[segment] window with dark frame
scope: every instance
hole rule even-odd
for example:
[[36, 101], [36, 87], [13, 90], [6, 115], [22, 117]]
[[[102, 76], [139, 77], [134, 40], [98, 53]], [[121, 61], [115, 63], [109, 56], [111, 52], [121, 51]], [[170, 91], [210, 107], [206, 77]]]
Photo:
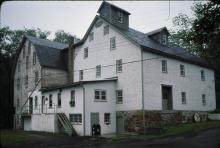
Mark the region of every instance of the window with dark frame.
[[162, 43], [162, 44], [166, 45], [167, 43], [167, 35], [163, 34], [162, 37], [161, 41]]
[[87, 47], [85, 48], [84, 49], [84, 58], [88, 58], [88, 47]]
[[204, 94], [202, 94], [202, 104], [205, 105], [206, 105], [206, 95]]
[[33, 65], [37, 64], [36, 63], [36, 52], [33, 52]]
[[104, 123], [108, 125], [111, 123], [111, 118], [110, 113], [104, 113]]
[[180, 65], [180, 75], [183, 77], [185, 77], [185, 66], [184, 65]]
[[35, 109], [39, 108], [38, 107], [38, 96], [35, 96]]
[[186, 104], [186, 92], [181, 92], [181, 94], [182, 104]]
[[70, 106], [73, 107], [75, 106], [75, 90], [71, 90], [71, 94], [69, 95], [71, 95], [70, 98], [71, 96], [70, 101]]
[[26, 75], [25, 78], [25, 88], [28, 88], [28, 75]]
[[103, 30], [104, 34], [105, 35], [109, 34], [109, 25], [105, 25], [107, 26], [104, 26], [104, 32]]
[[69, 119], [71, 123], [76, 124], [81, 124], [82, 122], [82, 114], [69, 114]]
[[116, 103], [118, 104], [122, 104], [123, 102], [123, 91], [121, 90], [116, 90]]
[[115, 50], [116, 48], [116, 37], [112, 37], [111, 39], [110, 37], [110, 50]]
[[116, 60], [116, 73], [118, 73], [122, 72], [122, 59], [118, 60]]
[[107, 100], [106, 91], [107, 90], [95, 90], [94, 94], [95, 92], [94, 97], [95, 95], [94, 100], [97, 101], [106, 101]]
[[204, 81], [205, 81], [205, 74], [204, 70], [201, 70], [201, 80]]
[[102, 77], [101, 76], [101, 65], [97, 65], [96, 68], [96, 78]]
[[167, 61], [166, 60], [162, 60], [162, 71], [163, 73], [167, 73]]
[[83, 70], [80, 70], [79, 73], [79, 80], [83, 80]]
[[94, 39], [94, 32], [91, 32], [89, 35], [89, 41], [95, 40]]
[[52, 108], [53, 104], [52, 95], [51, 93], [49, 96], [49, 108]]
[[119, 23], [123, 23], [123, 13], [119, 11], [117, 13], [117, 20]]
[[60, 91], [57, 95], [57, 105], [60, 109], [61, 105], [61, 95]]

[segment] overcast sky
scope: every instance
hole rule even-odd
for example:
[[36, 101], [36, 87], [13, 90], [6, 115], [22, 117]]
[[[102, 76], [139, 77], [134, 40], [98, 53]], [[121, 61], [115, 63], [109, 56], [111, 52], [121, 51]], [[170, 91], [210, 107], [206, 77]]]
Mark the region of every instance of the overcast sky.
[[[39, 28], [43, 30], [48, 30], [52, 32], [51, 39], [53, 36], [53, 34], [56, 30], [61, 29], [72, 34], [82, 38], [97, 13], [97, 11], [102, 2], [100, 1], [36, 1], [32, 2], [24, 1], [7, 1], [2, 4], [1, 9], [1, 27], [8, 26], [12, 29], [22, 29], [23, 27], [30, 28]], [[130, 12], [130, 27], [138, 30], [144, 32], [148, 32], [155, 29], [165, 26], [169, 29], [172, 27], [172, 18], [180, 13], [184, 13], [188, 15], [188, 16], [192, 16], [192, 12], [190, 8], [193, 5], [194, 1], [170, 1], [170, 17], [169, 14], [169, 1], [108, 1]]]

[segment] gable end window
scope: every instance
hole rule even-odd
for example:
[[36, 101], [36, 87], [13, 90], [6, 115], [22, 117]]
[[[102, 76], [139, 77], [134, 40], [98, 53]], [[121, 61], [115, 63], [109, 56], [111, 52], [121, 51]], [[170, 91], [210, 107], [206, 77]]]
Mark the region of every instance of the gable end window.
[[104, 122], [107, 126], [108, 125], [111, 123], [111, 118], [110, 113], [104, 113]]
[[122, 59], [118, 60], [116, 60], [116, 73], [118, 73], [122, 72]]
[[162, 60], [162, 71], [163, 73], [167, 73], [167, 61], [166, 60]]
[[206, 105], [206, 95], [204, 94], [202, 94], [202, 104], [205, 105]]
[[83, 80], [83, 70], [80, 70], [79, 73], [79, 80]]
[[205, 74], [204, 70], [201, 70], [201, 80], [204, 81], [205, 81]]
[[182, 104], [186, 104], [186, 92], [181, 92], [181, 94]]
[[123, 102], [123, 91], [121, 90], [116, 90], [116, 103], [118, 104], [122, 104]]
[[84, 58], [88, 58], [88, 47], [87, 47], [85, 48], [84, 49]]
[[185, 66], [184, 65], [180, 65], [180, 76], [186, 77], [185, 76]]
[[104, 26], [104, 32], [103, 30], [104, 34], [105, 35], [109, 34], [109, 25], [105, 25], [107, 26]]
[[116, 37], [112, 37], [111, 39], [110, 37], [110, 50], [115, 50], [116, 48]]
[[167, 35], [163, 34], [162, 37], [161, 41], [162, 43], [162, 44], [166, 45], [167, 43]]
[[89, 41], [95, 40], [94, 39], [94, 32], [91, 32], [89, 35]]
[[119, 11], [117, 13], [117, 20], [119, 23], [123, 23], [123, 13]]
[[97, 65], [99, 66], [96, 66], [96, 78], [97, 78], [101, 77], [101, 65]]
[[106, 101], [107, 100], [106, 97], [106, 90], [95, 90], [95, 95], [94, 100], [97, 101]]

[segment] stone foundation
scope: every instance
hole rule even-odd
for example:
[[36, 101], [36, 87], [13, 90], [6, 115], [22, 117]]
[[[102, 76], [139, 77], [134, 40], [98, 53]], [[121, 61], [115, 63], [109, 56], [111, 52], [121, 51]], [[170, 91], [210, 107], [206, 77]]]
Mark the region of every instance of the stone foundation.
[[[207, 117], [207, 112], [199, 111], [177, 111], [174, 110], [170, 111], [145, 111], [145, 129], [150, 128], [159, 128], [164, 126], [177, 125], [182, 123], [193, 122], [193, 117], [196, 112], [200, 115], [201, 121], [206, 121]], [[117, 116], [122, 116], [124, 120], [124, 128], [125, 132], [134, 132], [143, 133], [144, 129], [143, 128], [143, 115], [142, 111], [138, 110], [140, 111], [119, 111], [117, 112]]]

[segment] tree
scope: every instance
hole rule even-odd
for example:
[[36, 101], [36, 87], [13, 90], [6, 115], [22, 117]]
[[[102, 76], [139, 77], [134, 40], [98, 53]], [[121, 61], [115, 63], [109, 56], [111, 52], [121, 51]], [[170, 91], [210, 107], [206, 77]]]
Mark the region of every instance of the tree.
[[54, 41], [66, 44], [70, 44], [71, 43], [73, 39], [77, 39], [78, 41], [78, 38], [74, 35], [69, 34], [71, 33], [64, 32], [64, 30], [57, 30], [55, 33], [55, 38], [52, 40]]
[[199, 56], [202, 58], [206, 59], [215, 69], [216, 91], [217, 105], [220, 109], [220, 41], [220, 5], [220, 1], [215, 0], [213, 1], [209, 1], [205, 3], [195, 3], [193, 7], [192, 8], [194, 15], [193, 19], [188, 17], [188, 16], [184, 14], [180, 14], [173, 19], [173, 22], [175, 29], [171, 31], [171, 33], [170, 42], [178, 45], [186, 49], [190, 52]]

